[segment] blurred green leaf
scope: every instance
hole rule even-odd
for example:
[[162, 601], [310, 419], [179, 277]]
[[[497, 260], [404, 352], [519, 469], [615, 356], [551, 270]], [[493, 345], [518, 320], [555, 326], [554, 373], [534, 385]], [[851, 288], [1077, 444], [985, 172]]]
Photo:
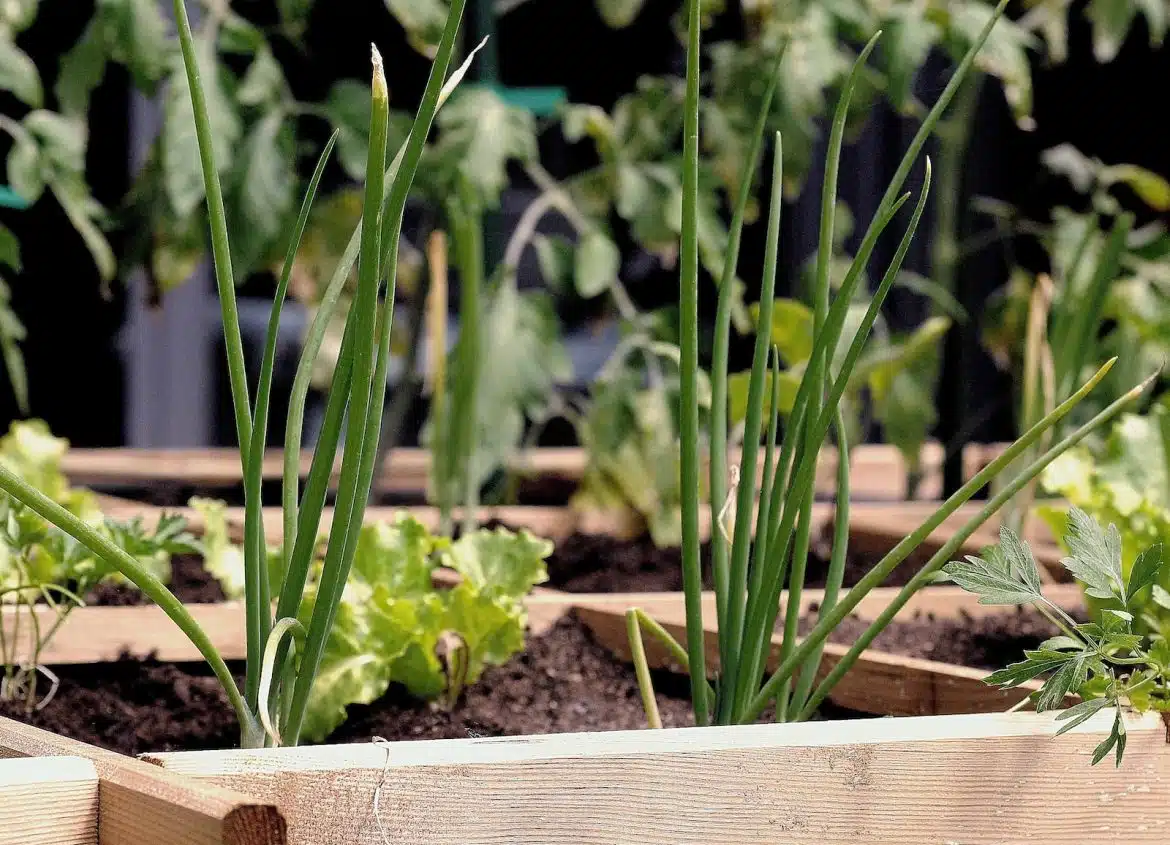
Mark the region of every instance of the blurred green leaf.
[[477, 191], [485, 206], [498, 206], [500, 195], [508, 183], [506, 167], [509, 161], [528, 162], [538, 159], [535, 122], [531, 113], [507, 104], [492, 90], [480, 87], [466, 88], [460, 87], [436, 117], [441, 136], [434, 150], [436, 164], [461, 173]]
[[[180, 55], [175, 54], [164, 109], [164, 123], [162, 132], [163, 168], [165, 190], [175, 215], [183, 219], [194, 212], [205, 196], [198, 143], [186, 75]], [[241, 124], [232, 99], [227, 92], [222, 75], [226, 73], [218, 61], [213, 40], [204, 36], [195, 41], [196, 57], [203, 83], [217, 169], [223, 173], [232, 163], [235, 149], [241, 134]]]
[[369, 141], [369, 131], [371, 94], [368, 84], [349, 79], [344, 79], [335, 83], [331, 88], [324, 104], [325, 112], [334, 128], [338, 131], [338, 158], [346, 172], [351, 178], [360, 180], [364, 177]]
[[906, 112], [913, 94], [913, 85], [919, 69], [923, 66], [931, 50], [940, 40], [941, 32], [936, 22], [928, 18], [916, 4], [895, 4], [883, 26], [885, 33], [880, 48], [884, 57], [887, 77], [887, 95], [894, 108]]
[[293, 208], [296, 180], [291, 132], [282, 111], [272, 111], [253, 126], [243, 141], [242, 153], [237, 160], [232, 197], [233, 204], [238, 210], [235, 217], [237, 235], [231, 243], [242, 275], [255, 268], [281, 236], [286, 218]]
[[544, 282], [555, 295], [564, 295], [574, 286], [574, 267], [575, 255], [574, 246], [564, 236], [536, 233], [532, 242], [536, 253]]
[[637, 17], [645, 4], [645, 0], [595, 0], [598, 11], [604, 22], [612, 28], [623, 28], [629, 26]]
[[265, 104], [279, 104], [288, 94], [287, 84], [282, 68], [269, 48], [265, 47], [258, 51], [242, 81], [236, 95], [238, 102], [246, 106], [261, 106]]
[[431, 57], [441, 35], [450, 5], [444, 0], [385, 0], [386, 7], [406, 31], [411, 46], [420, 53]]
[[0, 224], [0, 264], [3, 264], [18, 273], [22, 270], [20, 243], [14, 234], [7, 226]]
[[582, 298], [591, 298], [603, 293], [618, 276], [620, 268], [620, 252], [611, 239], [598, 230], [591, 230], [582, 237], [575, 254], [574, 271], [575, 289]]
[[43, 91], [39, 73], [31, 58], [10, 39], [0, 33], [0, 91], [9, 91], [25, 104], [32, 108], [40, 108], [43, 102]]

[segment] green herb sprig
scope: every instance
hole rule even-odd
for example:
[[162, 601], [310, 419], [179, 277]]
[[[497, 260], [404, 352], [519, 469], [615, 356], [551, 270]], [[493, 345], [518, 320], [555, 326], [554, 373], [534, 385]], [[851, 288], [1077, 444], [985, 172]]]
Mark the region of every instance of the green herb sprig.
[[1112, 523], [1106, 530], [1081, 509], [1071, 508], [1064, 541], [1071, 554], [1061, 563], [1085, 588], [1087, 594], [1102, 604], [1095, 621], [1080, 624], [1043, 595], [1037, 564], [1028, 546], [1007, 526], [1001, 528], [1000, 543], [979, 555], [946, 564], [942, 569], [947, 578], [980, 597], [980, 603], [990, 605], [1032, 605], [1052, 622], [1058, 634], [1025, 653], [1025, 659], [987, 676], [986, 683], [1010, 690], [1037, 677], [1046, 676], [1041, 688], [1028, 696], [1038, 713], [1059, 709], [1069, 695], [1078, 695], [1084, 700], [1058, 714], [1057, 736], [1071, 730], [1108, 707], [1116, 709], [1111, 734], [1095, 748], [1091, 763], [1096, 764], [1113, 750], [1119, 767], [1127, 744], [1123, 710], [1170, 712], [1170, 643], [1162, 633], [1140, 634], [1134, 626], [1150, 594], [1157, 605], [1170, 610], [1170, 594], [1158, 583], [1166, 574], [1166, 561], [1161, 544], [1144, 549], [1127, 572], [1123, 571], [1120, 533]]

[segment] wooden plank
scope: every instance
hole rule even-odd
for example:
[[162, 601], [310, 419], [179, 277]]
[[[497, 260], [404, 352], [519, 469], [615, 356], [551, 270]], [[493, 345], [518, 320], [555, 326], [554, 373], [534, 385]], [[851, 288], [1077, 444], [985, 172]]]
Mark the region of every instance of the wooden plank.
[[71, 756], [91, 760], [99, 776], [99, 841], [104, 845], [281, 845], [286, 842], [285, 821], [273, 803], [257, 800], [231, 789], [199, 782], [142, 762], [0, 717], [0, 758]]
[[877, 845], [1063, 845], [1085, 841], [1161, 845], [1170, 827], [1170, 759], [1163, 722], [1155, 715], [1127, 719], [1128, 746], [1122, 767], [1088, 765], [1093, 748], [1110, 732], [1111, 714], [1102, 714], [1058, 739], [1052, 714], [982, 715], [430, 741], [227, 752], [198, 752], [151, 755], [150, 760], [200, 780], [241, 789], [279, 804], [285, 812], [293, 845], [383, 845], [386, 841], [420, 845], [547, 845], [551, 843], [666, 845], [825, 845], [832, 842]]
[[[852, 504], [850, 510], [850, 540], [852, 549], [873, 556], [880, 556], [915, 530], [936, 511], [939, 502], [904, 502], [890, 505], [867, 503]], [[1064, 555], [1045, 524], [1034, 516], [1026, 524], [1025, 535], [1048, 582], [1067, 582], [1070, 576], [1059, 563]], [[940, 548], [969, 520], [983, 507], [984, 503], [968, 502], [961, 506], [942, 523], [912, 555], [924, 561]], [[974, 554], [984, 547], [998, 542], [998, 530], [1002, 517], [996, 513], [962, 545], [962, 554]]]
[[[37, 659], [44, 665], [80, 664], [118, 660], [122, 655], [144, 658], [153, 654], [162, 661], [199, 662], [203, 658], [171, 620], [155, 605], [131, 607], [83, 607], [75, 609]], [[539, 632], [551, 624], [571, 606], [592, 607], [622, 612], [635, 605], [653, 613], [682, 606], [682, 593], [570, 594], [540, 590], [527, 597], [531, 628]], [[187, 607], [226, 660], [245, 659], [243, 605], [237, 601], [214, 604], [192, 604]], [[956, 587], [940, 586], [925, 589], [913, 597], [897, 618], [908, 619], [921, 612], [940, 618], [958, 618], [964, 614], [975, 617], [1004, 610], [978, 603], [976, 597]], [[14, 637], [18, 608], [0, 607], [7, 643], [17, 643], [16, 660], [26, 661], [30, 654], [28, 640]], [[863, 618], [874, 618], [897, 592], [896, 588], [876, 588], [861, 602], [856, 613]], [[1077, 610], [1083, 604], [1079, 588], [1074, 585], [1058, 585], [1045, 589], [1046, 596], [1068, 610]], [[804, 590], [804, 608], [821, 600], [822, 590]], [[49, 608], [40, 608], [38, 621], [45, 631], [54, 619]], [[714, 619], [714, 594], [704, 593], [705, 617]], [[27, 638], [32, 627], [26, 618], [19, 626]]]
[[[485, 506], [477, 509], [476, 520], [481, 525], [497, 521], [516, 529], [525, 529], [537, 535], [558, 543], [577, 533], [604, 534], [620, 538], [630, 538], [642, 535], [642, 525], [632, 525], [628, 520], [599, 514], [583, 514], [563, 506]], [[102, 495], [100, 501], [103, 512], [109, 517], [125, 521], [139, 516], [149, 525], [154, 525], [163, 513], [179, 514], [187, 520], [190, 530], [197, 534], [204, 530], [204, 519], [198, 511], [185, 507], [158, 507], [111, 495]], [[365, 522], [391, 521], [401, 513], [409, 513], [430, 530], [437, 531], [441, 523], [439, 508], [427, 506], [397, 507], [374, 506], [366, 509]], [[266, 540], [271, 545], [280, 545], [283, 540], [282, 508], [264, 507], [262, 517]], [[228, 507], [226, 515], [230, 537], [237, 542], [242, 542], [244, 527], [244, 507]], [[818, 502], [813, 505], [813, 525], [815, 531], [826, 525], [833, 511], [832, 504]], [[710, 525], [709, 509], [704, 508], [700, 513], [700, 536], [704, 541], [709, 537]], [[321, 528], [327, 532], [333, 517], [333, 509], [327, 506], [323, 510]], [[456, 508], [452, 513], [457, 524], [462, 519], [462, 509]]]
[[92, 762], [81, 757], [45, 757], [37, 758], [0, 760], [0, 845], [98, 845], [98, 775]]
[[[63, 460], [63, 469], [76, 485], [127, 486], [156, 483], [170, 483], [206, 487], [233, 487], [243, 482], [238, 450], [232, 449], [71, 449]], [[855, 498], [897, 500], [905, 497], [907, 465], [899, 450], [889, 444], [863, 444], [853, 450], [852, 490]], [[512, 470], [522, 476], [555, 478], [570, 482], [580, 481], [587, 464], [587, 454], [580, 448], [538, 448], [519, 453], [511, 463]], [[377, 489], [385, 493], [418, 494], [426, 490], [431, 458], [426, 450], [405, 448], [394, 451], [377, 479]], [[923, 446], [918, 498], [934, 499], [941, 495], [944, 451], [939, 443], [931, 441]], [[822, 492], [830, 492], [835, 485], [836, 450], [826, 447], [817, 468], [817, 488]], [[267, 450], [262, 467], [265, 480], [277, 480], [283, 476], [282, 450]], [[986, 447], [974, 446], [964, 451], [965, 478], [970, 476], [988, 461]], [[308, 473], [312, 454], [306, 450], [301, 457], [300, 474]]]

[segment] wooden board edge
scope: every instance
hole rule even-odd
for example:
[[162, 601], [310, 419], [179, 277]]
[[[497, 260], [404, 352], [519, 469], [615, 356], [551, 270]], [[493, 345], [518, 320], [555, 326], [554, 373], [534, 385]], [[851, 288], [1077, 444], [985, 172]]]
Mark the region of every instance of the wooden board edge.
[[234, 790], [197, 781], [132, 758], [0, 717], [0, 758], [80, 757], [92, 762], [99, 777], [99, 830], [101, 845], [156, 845], [160, 842], [181, 842], [185, 845], [283, 845], [287, 841], [285, 820], [274, 804], [257, 800]]
[[99, 779], [92, 761], [77, 756], [53, 756], [36, 758], [0, 759], [0, 845], [98, 845], [99, 795]]
[[637, 842], [641, 845], [755, 845], [782, 841], [791, 845], [855, 841], [886, 845], [906, 845], [911, 842], [1018, 843], [1056, 845], [1079, 840], [1087, 830], [1108, 830], [1111, 841], [1161, 843], [1170, 820], [1170, 756], [1164, 724], [1155, 716], [1127, 717], [1127, 759], [1121, 768], [1088, 765], [1092, 750], [1110, 731], [1112, 714], [1100, 714], [1059, 739], [1052, 714], [990, 714], [835, 722], [428, 741], [225, 752], [194, 752], [152, 755], [152, 761], [187, 776], [244, 789], [283, 805], [294, 845], [378, 845], [387, 840], [423, 845], [460, 845], [464, 843]]
[[[107, 662], [125, 657], [154, 658], [171, 662], [200, 662], [204, 658], [159, 607], [151, 605], [120, 607], [84, 607], [75, 609], [38, 656], [39, 663], [47, 666]], [[531, 630], [541, 633], [570, 607], [609, 608], [620, 613], [636, 605], [652, 613], [683, 607], [682, 593], [635, 593], [571, 594], [549, 589], [537, 589], [526, 600]], [[226, 660], [238, 660], [246, 657], [242, 604], [236, 601], [213, 604], [190, 604], [187, 608]], [[979, 604], [977, 598], [955, 586], [931, 586], [914, 595], [897, 618], [908, 619], [921, 614], [944, 618], [976, 617], [1003, 611], [999, 608]], [[863, 599], [856, 612], [861, 618], [874, 618], [898, 592], [897, 588], [876, 588]], [[1074, 585], [1055, 585], [1045, 589], [1046, 596], [1065, 609], [1074, 612], [1083, 606], [1079, 588]], [[16, 615], [25, 612], [12, 606], [0, 608], [0, 621], [11, 640]], [[805, 590], [802, 603], [806, 610], [821, 601], [822, 590]], [[46, 607], [38, 610], [41, 630], [47, 630], [53, 620], [53, 612]], [[706, 619], [714, 619], [714, 595], [708, 591], [703, 597]], [[18, 645], [17, 659], [28, 659], [31, 651], [27, 642]], [[20, 629], [29, 634], [34, 628], [25, 620]]]
[[[62, 460], [63, 471], [77, 484], [96, 486], [132, 486], [145, 483], [191, 484], [210, 487], [229, 487], [241, 484], [242, 476], [238, 451], [231, 449], [142, 449], [116, 447], [93, 449], [71, 449]], [[908, 466], [898, 448], [888, 444], [861, 444], [853, 449], [853, 490], [858, 497], [885, 500], [899, 500], [906, 494]], [[572, 483], [579, 481], [586, 469], [588, 457], [582, 448], [541, 447], [518, 453], [509, 468], [522, 478], [546, 478]], [[426, 488], [430, 461], [428, 451], [416, 448], [395, 449], [376, 481], [377, 489], [386, 493], [421, 494]], [[916, 498], [934, 498], [942, 493], [941, 470], [945, 452], [940, 444], [931, 440], [923, 446], [920, 461], [920, 481]], [[831, 489], [835, 481], [836, 451], [826, 446], [818, 465], [817, 484], [822, 491]], [[964, 476], [970, 477], [989, 461], [989, 446], [969, 445], [963, 452]], [[283, 458], [280, 449], [267, 450], [262, 466], [265, 479], [276, 480], [283, 475]], [[306, 474], [311, 460], [311, 452], [302, 454], [300, 471]]]
[[[1039, 686], [1039, 682], [1031, 682], [1012, 690], [1002, 690], [983, 683], [987, 671], [867, 649], [834, 687], [829, 697], [833, 704], [856, 711], [881, 716], [922, 716], [1001, 712], [1016, 704]], [[578, 618], [590, 628], [596, 640], [621, 659], [631, 658], [624, 612], [609, 608], [583, 606], [575, 609]], [[686, 642], [685, 609], [677, 607], [659, 607], [652, 615], [677, 641]], [[644, 647], [650, 667], [679, 671], [679, 667], [667, 649], [651, 637], [644, 637]], [[719, 645], [714, 619], [709, 616], [705, 620], [705, 655], [709, 672], [718, 671]], [[849, 651], [849, 646], [826, 642], [817, 677], [819, 683]], [[781, 636], [776, 634], [767, 664], [770, 671], [778, 667]]]

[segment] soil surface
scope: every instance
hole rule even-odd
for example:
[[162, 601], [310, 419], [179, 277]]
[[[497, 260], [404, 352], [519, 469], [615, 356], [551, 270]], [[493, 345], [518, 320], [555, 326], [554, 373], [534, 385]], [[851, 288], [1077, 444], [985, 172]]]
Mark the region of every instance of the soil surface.
[[[183, 603], [211, 603], [224, 601], [226, 597], [220, 584], [204, 567], [202, 557], [198, 555], [173, 555], [171, 563], [171, 577], [168, 587]], [[154, 603], [133, 585], [108, 581], [94, 588], [85, 598], [88, 605], [105, 606], [134, 606]]]
[[[332, 742], [365, 742], [374, 737], [402, 740], [645, 728], [645, 718], [632, 669], [610, 655], [578, 620], [565, 618], [543, 635], [531, 638], [527, 650], [501, 667], [490, 669], [451, 712], [414, 700], [395, 684], [374, 704], [352, 706], [349, 719], [328, 740]], [[239, 742], [234, 717], [214, 677], [202, 665], [127, 660], [99, 666], [57, 667], [61, 688], [43, 710], [29, 715], [13, 704], [0, 703], [0, 715], [20, 719], [64, 735], [124, 753], [233, 747]], [[1023, 648], [1033, 647], [1052, 633], [1040, 617], [1024, 612], [1011, 612], [977, 619], [933, 620], [927, 617], [890, 626], [873, 644], [883, 651], [983, 668], [998, 668], [1020, 659]], [[655, 672], [655, 690], [665, 726], [691, 725], [688, 684], [684, 677]], [[851, 618], [844, 622], [832, 640], [848, 644], [865, 628], [863, 621]], [[829, 706], [821, 710], [822, 718], [856, 718], [864, 715]], [[806, 630], [815, 619], [809, 617], [801, 625]]]
[[[893, 622], [877, 635], [870, 647], [888, 653], [983, 669], [999, 669], [1023, 659], [1024, 650], [1033, 648], [1056, 633], [1051, 623], [1035, 611], [1020, 608], [978, 618], [964, 614], [958, 619], [936, 619], [930, 614], [919, 614], [912, 620]], [[855, 616], [845, 618], [829, 637], [831, 642], [850, 645], [868, 628], [870, 623]], [[811, 629], [817, 620], [814, 612], [801, 620], [799, 628], [802, 634]]]
[[[656, 547], [648, 536], [633, 540], [616, 539], [607, 535], [575, 534], [557, 544], [548, 561], [549, 579], [547, 586], [574, 593], [647, 592], [682, 591], [681, 549]], [[818, 589], [824, 586], [829, 564], [830, 550], [827, 543], [820, 539], [811, 550], [807, 561], [805, 586]], [[855, 585], [879, 560], [851, 553], [845, 560], [844, 587]], [[917, 571], [923, 561], [909, 560], [899, 565], [884, 582], [882, 586], [904, 586]], [[710, 589], [710, 544], [704, 544], [701, 553], [705, 586]]]

